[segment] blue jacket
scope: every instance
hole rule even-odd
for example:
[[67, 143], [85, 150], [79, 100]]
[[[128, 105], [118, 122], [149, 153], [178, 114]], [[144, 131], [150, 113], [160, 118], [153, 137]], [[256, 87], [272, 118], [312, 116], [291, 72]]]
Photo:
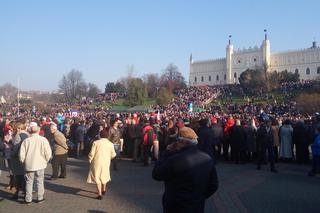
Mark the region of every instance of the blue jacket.
[[313, 156], [320, 156], [320, 134], [318, 134], [315, 139], [313, 144], [311, 146]]

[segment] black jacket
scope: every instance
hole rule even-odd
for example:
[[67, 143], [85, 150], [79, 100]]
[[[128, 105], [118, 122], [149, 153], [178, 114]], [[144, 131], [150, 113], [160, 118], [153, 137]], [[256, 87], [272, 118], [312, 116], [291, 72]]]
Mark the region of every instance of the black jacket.
[[215, 147], [214, 140], [214, 134], [213, 130], [209, 127], [204, 126], [206, 127], [200, 127], [198, 130], [198, 134], [197, 134], [199, 138], [198, 139], [198, 143], [197, 145], [199, 149], [200, 150], [206, 153], [213, 158], [214, 158], [214, 145]]
[[210, 156], [205, 153], [198, 150], [196, 146], [191, 145], [183, 148], [175, 153], [166, 150], [155, 165], [152, 175], [155, 180], [161, 181], [165, 181], [165, 191], [163, 197], [163, 213], [200, 213], [204, 212], [205, 200], [211, 196], [218, 188], [218, 180], [216, 171], [213, 160]]

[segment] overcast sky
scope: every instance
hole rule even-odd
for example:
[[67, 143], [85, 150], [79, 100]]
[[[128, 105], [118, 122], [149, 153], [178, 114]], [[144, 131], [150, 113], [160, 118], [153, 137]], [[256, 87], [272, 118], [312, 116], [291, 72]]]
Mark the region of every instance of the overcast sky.
[[126, 75], [129, 67], [134, 66], [136, 76], [151, 72], [161, 73], [169, 63], [175, 63], [188, 81], [189, 57], [192, 52], [195, 60], [200, 60], [225, 57], [225, 48], [229, 34], [233, 34], [232, 41], [236, 49], [255, 45], [260, 46], [264, 37], [263, 29], [267, 28], [271, 45], [271, 51], [280, 51], [292, 49], [298, 49], [310, 47], [313, 39], [320, 40], [320, 20], [319, 16], [320, 0], [303, 0], [299, 1], [287, 0], [267, 0], [263, 1], [245, 0], [224, 1], [204, 0], [163, 0], [159, 1], [151, 0], [89, 0], [56, 0], [48, 1], [40, 0], [36, 1], [30, 0], [0, 0], [0, 86], [6, 82], [16, 85], [20, 77], [22, 90], [56, 90], [61, 76], [73, 69], [81, 70], [86, 81], [95, 83], [102, 89], [107, 82], [114, 81]]

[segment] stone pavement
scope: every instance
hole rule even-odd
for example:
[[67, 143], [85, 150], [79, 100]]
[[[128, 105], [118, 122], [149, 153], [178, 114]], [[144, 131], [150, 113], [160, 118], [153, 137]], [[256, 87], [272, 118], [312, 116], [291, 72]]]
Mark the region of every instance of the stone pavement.
[[[68, 175], [67, 179], [61, 179], [53, 181], [45, 179], [45, 186], [46, 190], [45, 195], [46, 201], [41, 204], [33, 203], [29, 206], [22, 204], [22, 197], [18, 202], [7, 199], [12, 194], [4, 188], [8, 181], [7, 172], [2, 172], [0, 179], [0, 196], [6, 199], [0, 203], [0, 213], [18, 212], [35, 213], [39, 212], [50, 213], [62, 213], [66, 212], [89, 213], [125, 213], [162, 212], [161, 203], [161, 198], [163, 191], [163, 184], [152, 180], [151, 175], [152, 167], [143, 167], [139, 164], [133, 163], [129, 161], [121, 161], [119, 164], [119, 171], [112, 171], [112, 180], [107, 187], [107, 193], [102, 201], [95, 200], [95, 185], [85, 183], [89, 165], [86, 159], [77, 160], [69, 157], [68, 168]], [[238, 165], [222, 162], [217, 165], [217, 169], [220, 183], [218, 192], [206, 201], [206, 213], [217, 212], [236, 212], [252, 212], [256, 213], [285, 212], [320, 212], [320, 175], [317, 177], [307, 177], [306, 175], [310, 167], [305, 165], [283, 164], [277, 164], [278, 174], [274, 174], [269, 171], [267, 166], [262, 167], [262, 171], [257, 171], [254, 164]], [[46, 179], [51, 175], [51, 164], [46, 171]]]

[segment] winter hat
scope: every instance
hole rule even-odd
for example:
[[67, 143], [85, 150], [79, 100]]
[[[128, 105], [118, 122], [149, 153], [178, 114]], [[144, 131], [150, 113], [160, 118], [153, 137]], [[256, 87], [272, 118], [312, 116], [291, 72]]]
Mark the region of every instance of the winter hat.
[[211, 123], [214, 124], [218, 123], [217, 122], [217, 118], [213, 117], [211, 119]]
[[194, 130], [188, 127], [184, 127], [180, 128], [180, 129], [178, 133], [178, 139], [186, 142], [190, 144], [194, 144], [194, 145], [198, 143], [197, 139], [198, 137], [196, 133], [195, 134]]

